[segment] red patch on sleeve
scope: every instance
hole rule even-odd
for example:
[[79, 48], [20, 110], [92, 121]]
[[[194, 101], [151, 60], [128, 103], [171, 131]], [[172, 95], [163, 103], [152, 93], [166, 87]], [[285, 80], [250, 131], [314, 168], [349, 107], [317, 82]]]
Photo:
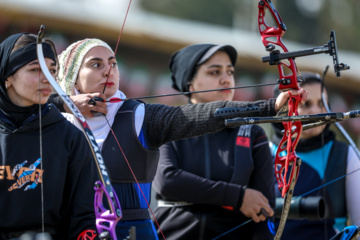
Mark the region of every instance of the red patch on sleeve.
[[250, 146], [250, 138], [246, 137], [244, 137], [238, 136], [236, 140], [236, 144], [237, 146], [241, 146], [249, 148]]

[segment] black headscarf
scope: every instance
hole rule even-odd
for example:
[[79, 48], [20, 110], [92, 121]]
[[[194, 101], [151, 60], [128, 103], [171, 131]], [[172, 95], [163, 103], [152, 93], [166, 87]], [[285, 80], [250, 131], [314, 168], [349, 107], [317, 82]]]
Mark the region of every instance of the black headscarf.
[[205, 62], [216, 52], [220, 50], [224, 51], [228, 54], [231, 61], [234, 66], [235, 66], [237, 58], [237, 52], [235, 48], [229, 45], [202, 44], [195, 44], [186, 47], [180, 50], [173, 54], [170, 60], [169, 66], [171, 73], [172, 83], [173, 81], [172, 87], [176, 90], [183, 92], [189, 92], [189, 83], [193, 78], [195, 74], [197, 67]]
[[15, 125], [19, 127], [23, 121], [33, 114], [38, 114], [39, 105], [37, 104], [27, 107], [21, 107], [14, 104], [10, 99], [7, 94], [5, 85], [5, 81], [7, 77], [7, 67], [12, 50], [17, 40], [23, 35], [29, 33], [19, 33], [10, 36], [3, 41], [0, 45], [0, 109], [5, 116], [12, 121]]

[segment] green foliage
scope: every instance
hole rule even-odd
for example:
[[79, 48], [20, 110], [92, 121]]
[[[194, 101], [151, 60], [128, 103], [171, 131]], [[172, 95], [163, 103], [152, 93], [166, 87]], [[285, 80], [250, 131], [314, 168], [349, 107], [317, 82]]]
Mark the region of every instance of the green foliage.
[[229, 0], [217, 0], [213, 1], [203, 0], [141, 0], [141, 6], [145, 9], [157, 13], [185, 19], [204, 22], [214, 24], [227, 26], [231, 26], [233, 21], [232, 18], [233, 1]]
[[[357, 26], [360, 19], [360, 1], [354, 0], [273, 0], [274, 4], [281, 16], [287, 26], [288, 30], [284, 39], [300, 42], [316, 46], [320, 46], [328, 42], [331, 30], [335, 30], [337, 39], [338, 48], [354, 51], [360, 51], [360, 44], [357, 43], [360, 36], [360, 28]], [[245, 29], [249, 29], [253, 24], [256, 17], [257, 5], [257, 0], [140, 0], [142, 7], [146, 10], [157, 13], [184, 19], [203, 22], [231, 27], [235, 26]], [[235, 21], [241, 21], [241, 23], [233, 22]]]

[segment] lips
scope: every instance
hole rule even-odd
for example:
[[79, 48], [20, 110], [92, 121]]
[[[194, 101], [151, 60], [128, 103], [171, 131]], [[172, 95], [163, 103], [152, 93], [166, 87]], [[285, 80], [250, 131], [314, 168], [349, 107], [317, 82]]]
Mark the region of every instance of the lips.
[[102, 84], [107, 87], [111, 87], [111, 86], [115, 85], [114, 82], [107, 82]]
[[[222, 90], [219, 92], [231, 93], [231, 89], [224, 89], [226, 90]], [[223, 88], [230, 88], [230, 86], [223, 86], [225, 87], [220, 87]]]
[[44, 94], [51, 94], [52, 90], [51, 88], [43, 88], [39, 90], [41, 91], [40, 92]]
[[221, 90], [221, 92], [230, 93], [231, 93], [231, 90], [227, 89], [229, 90]]

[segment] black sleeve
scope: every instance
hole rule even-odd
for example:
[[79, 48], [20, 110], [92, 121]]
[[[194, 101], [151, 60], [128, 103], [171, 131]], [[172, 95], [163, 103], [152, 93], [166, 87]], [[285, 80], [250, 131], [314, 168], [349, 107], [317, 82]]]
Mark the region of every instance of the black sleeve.
[[213, 133], [221, 130], [225, 127], [224, 122], [225, 118], [219, 118], [214, 115], [216, 109], [226, 107], [243, 107], [252, 105], [255, 106], [259, 106], [261, 110], [261, 116], [271, 116], [276, 114], [274, 107], [276, 99], [271, 99], [268, 101], [244, 102], [238, 102], [234, 101], [230, 102], [224, 101], [220, 101], [196, 104], [190, 104], [177, 107], [170, 107], [165, 105], [155, 104], [149, 104], [145, 105], [145, 134], [148, 141], [148, 146], [152, 149], [157, 149], [164, 143], [185, 138], [194, 137], [208, 133]]
[[58, 108], [60, 112], [66, 112], [64, 108], [64, 103], [61, 98], [57, 93], [52, 93], [49, 98], [48, 101], [48, 103], [52, 103], [53, 104]]
[[74, 140], [73, 146], [69, 154], [66, 184], [66, 193], [64, 198], [65, 204], [67, 208], [67, 212], [70, 213], [69, 220], [69, 239], [77, 239], [80, 233], [89, 229], [96, 230], [94, 206], [94, 194], [95, 196], [94, 185], [99, 178], [98, 173], [93, 155], [91, 153], [90, 147], [84, 135], [81, 131], [73, 131], [78, 135]]
[[[254, 163], [254, 170], [250, 180], [249, 188], [255, 189], [263, 193], [268, 200], [270, 205], [274, 210], [275, 206], [275, 202], [274, 179], [274, 172], [268, 139], [263, 129], [258, 126], [254, 125], [253, 130], [255, 134], [255, 140], [252, 151]], [[254, 225], [253, 239], [273, 239], [273, 235], [269, 231], [266, 220]]]
[[236, 207], [238, 203], [238, 200], [244, 193], [242, 186], [235, 184], [222, 181], [215, 181], [205, 178], [184, 170], [180, 168], [180, 162], [184, 159], [179, 159], [174, 142], [171, 142], [163, 145], [160, 149], [160, 159], [155, 179], [153, 183], [153, 186], [157, 193], [161, 195], [166, 196], [168, 200], [176, 200], [202, 204], [211, 204], [221, 206], [231, 206]]

